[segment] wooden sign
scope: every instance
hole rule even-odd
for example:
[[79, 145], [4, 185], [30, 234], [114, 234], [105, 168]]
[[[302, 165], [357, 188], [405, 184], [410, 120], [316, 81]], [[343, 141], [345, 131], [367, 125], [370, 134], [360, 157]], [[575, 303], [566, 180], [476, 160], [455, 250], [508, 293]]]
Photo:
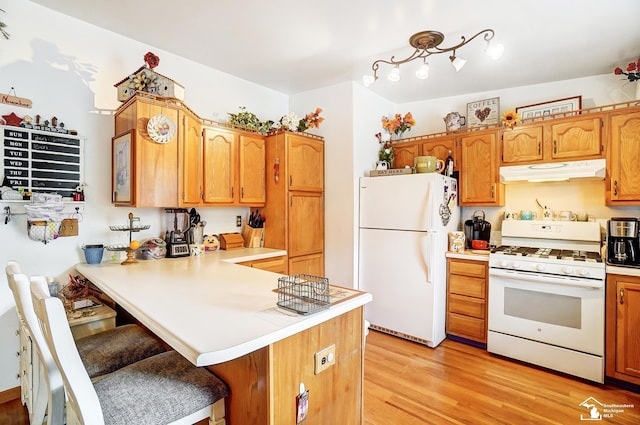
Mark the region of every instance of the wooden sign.
[[0, 93], [0, 103], [2, 103], [20, 107], [28, 108], [32, 108], [32, 101], [29, 99], [15, 96], [8, 94]]

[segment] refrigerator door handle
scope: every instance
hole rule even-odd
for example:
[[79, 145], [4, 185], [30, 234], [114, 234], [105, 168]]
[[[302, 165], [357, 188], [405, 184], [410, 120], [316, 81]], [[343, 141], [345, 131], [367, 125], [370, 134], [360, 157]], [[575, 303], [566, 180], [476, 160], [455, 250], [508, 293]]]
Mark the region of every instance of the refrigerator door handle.
[[433, 281], [432, 253], [435, 241], [435, 237], [436, 233], [433, 231], [427, 231], [426, 246], [424, 250], [424, 255], [426, 271], [426, 282], [432, 285]]

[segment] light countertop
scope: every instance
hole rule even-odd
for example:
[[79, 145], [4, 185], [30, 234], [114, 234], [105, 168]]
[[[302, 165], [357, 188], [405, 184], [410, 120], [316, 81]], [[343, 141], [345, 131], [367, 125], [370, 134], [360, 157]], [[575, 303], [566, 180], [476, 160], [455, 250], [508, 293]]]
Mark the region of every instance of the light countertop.
[[286, 255], [286, 251], [263, 248], [247, 248], [238, 250], [209, 252], [199, 256], [153, 260], [141, 260], [136, 264], [123, 266], [118, 262], [104, 262], [98, 265], [78, 264], [76, 269], [127, 311], [196, 366], [207, 366], [235, 359], [317, 325], [366, 304], [372, 300], [371, 294], [361, 293], [314, 314], [303, 316], [288, 312], [276, 307], [278, 274], [232, 263]]
[[640, 268], [634, 267], [629, 267], [615, 266], [607, 264], [606, 267], [606, 274], [613, 274], [640, 277]]
[[447, 251], [445, 255], [448, 258], [454, 258], [471, 260], [488, 262], [489, 258], [489, 250], [465, 250], [461, 252], [455, 252]]

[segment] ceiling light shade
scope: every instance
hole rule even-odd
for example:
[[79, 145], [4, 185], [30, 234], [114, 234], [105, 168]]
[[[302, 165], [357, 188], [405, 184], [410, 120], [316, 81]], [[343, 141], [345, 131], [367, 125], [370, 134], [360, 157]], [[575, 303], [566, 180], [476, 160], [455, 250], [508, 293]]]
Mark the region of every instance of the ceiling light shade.
[[464, 46], [481, 35], [488, 44], [486, 50], [488, 55], [492, 57], [499, 57], [505, 49], [501, 44], [489, 45], [495, 34], [492, 29], [486, 29], [477, 33], [468, 39], [463, 36], [458, 44], [448, 47], [439, 47], [444, 40], [444, 35], [440, 32], [429, 30], [416, 33], [409, 38], [409, 43], [415, 50], [413, 53], [404, 59], [396, 60], [394, 55], [388, 60], [379, 59], [372, 63], [373, 76], [366, 76], [363, 82], [367, 87], [377, 80], [377, 72], [381, 64], [393, 65], [394, 67], [388, 76], [389, 80], [394, 81], [399, 81], [400, 77], [399, 65], [418, 59], [422, 59], [424, 63], [416, 73], [416, 77], [422, 79], [428, 78], [429, 72], [429, 66], [425, 59], [434, 54], [438, 54], [452, 52], [450, 59], [453, 66], [458, 71], [462, 68], [467, 61], [466, 60], [456, 56], [456, 50]]
[[387, 77], [390, 81], [395, 82], [399, 81], [400, 79], [400, 74], [399, 67], [397, 66], [395, 67], [394, 67], [388, 75]]
[[496, 43], [494, 44], [488, 43], [486, 50], [486, 54], [491, 58], [495, 60], [500, 58], [502, 55], [504, 51], [504, 46], [500, 43]]
[[450, 56], [450, 60], [453, 67], [455, 68], [456, 72], [459, 72], [466, 63], [468, 61], [460, 57], [458, 57], [454, 55], [455, 56]]
[[375, 82], [376, 78], [374, 75], [364, 75], [363, 78], [363, 83], [365, 87], [368, 87]]
[[416, 77], [419, 79], [427, 79], [429, 76], [429, 67], [428, 63], [424, 62], [416, 72]]

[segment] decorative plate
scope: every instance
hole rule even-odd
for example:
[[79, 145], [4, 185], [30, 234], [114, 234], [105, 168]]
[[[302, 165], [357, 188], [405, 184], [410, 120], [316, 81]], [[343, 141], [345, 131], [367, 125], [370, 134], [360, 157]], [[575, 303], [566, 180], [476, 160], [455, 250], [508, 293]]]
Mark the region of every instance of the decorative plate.
[[164, 144], [169, 142], [176, 136], [176, 125], [170, 118], [162, 114], [158, 114], [151, 117], [148, 122], [147, 129], [148, 134], [153, 141]]

